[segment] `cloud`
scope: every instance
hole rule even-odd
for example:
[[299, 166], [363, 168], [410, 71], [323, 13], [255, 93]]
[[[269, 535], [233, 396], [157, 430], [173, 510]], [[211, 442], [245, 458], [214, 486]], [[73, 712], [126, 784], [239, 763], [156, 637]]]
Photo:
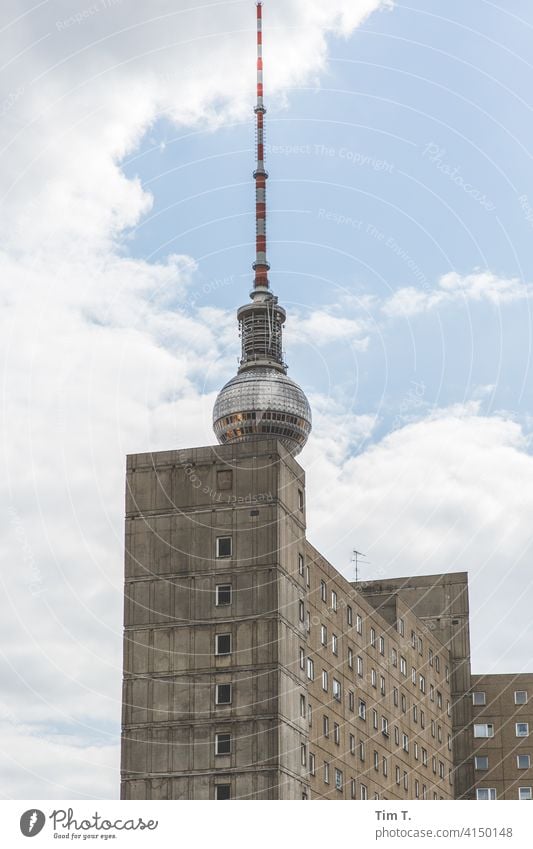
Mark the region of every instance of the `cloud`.
[[323, 450], [322, 434], [312, 436], [305, 456], [308, 496], [308, 532], [311, 540], [340, 570], [351, 576], [349, 563], [353, 547], [370, 555], [363, 579], [467, 570], [470, 578], [473, 663], [475, 671], [517, 671], [529, 669], [533, 627], [529, 610], [533, 578], [530, 568], [533, 544], [531, 537], [531, 517], [533, 509], [533, 458], [529, 452], [529, 436], [518, 423], [504, 416], [481, 416], [478, 401], [439, 410], [390, 434], [355, 457], [351, 455], [348, 441], [344, 441], [345, 455]]
[[[4, 213], [0, 241], [3, 447], [1, 493], [6, 509], [0, 518], [0, 550], [6, 567], [1, 578], [4, 604], [0, 635], [3, 647], [0, 746], [3, 752], [4, 782], [13, 796], [49, 798], [114, 796], [118, 791], [118, 738], [120, 717], [124, 459], [126, 452], [211, 443], [212, 381], [229, 369], [229, 338], [234, 356], [234, 317], [219, 309], [193, 307], [201, 280], [195, 257], [174, 254], [154, 263], [128, 256], [129, 233], [151, 211], [154, 198], [138, 178], [127, 177], [121, 167], [125, 157], [136, 150], [155, 122], [163, 117], [179, 126], [211, 129], [249, 114], [254, 88], [254, 5], [227, 2], [196, 4], [168, 0], [97, 2], [75, 9], [69, 0], [50, 0], [21, 15], [19, 0], [4, 0], [0, 36], [3, 61], [0, 134], [0, 194]], [[390, 5], [376, 0], [307, 0], [270, 0], [267, 25], [277, 36], [266, 44], [270, 97], [283, 97], [286, 88], [314, 78], [327, 64], [327, 33], [346, 35], [376, 9]]]
[[319, 347], [325, 346], [342, 341], [348, 342], [355, 350], [363, 351], [367, 349], [369, 340], [367, 324], [362, 320], [339, 316], [326, 309], [319, 309], [297, 318], [293, 315], [291, 325], [291, 339], [293, 343], [308, 344]]
[[502, 278], [491, 272], [485, 271], [461, 275], [456, 272], [449, 272], [441, 277], [435, 289], [417, 289], [413, 287], [400, 288], [387, 300], [382, 305], [382, 311], [389, 317], [411, 317], [428, 312], [440, 307], [458, 303], [477, 303], [486, 302], [498, 307], [530, 298], [533, 293], [533, 285], [525, 283], [517, 278]]

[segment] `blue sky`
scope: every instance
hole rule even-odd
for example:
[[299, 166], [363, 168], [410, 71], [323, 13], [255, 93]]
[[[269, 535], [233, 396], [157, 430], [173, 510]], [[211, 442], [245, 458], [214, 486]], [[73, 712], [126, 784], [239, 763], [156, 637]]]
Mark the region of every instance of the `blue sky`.
[[[0, 236], [3, 442], [1, 540], [5, 609], [0, 628], [0, 749], [3, 755], [3, 795], [18, 798], [112, 798], [118, 791], [123, 575], [123, 492], [126, 453], [212, 444], [211, 409], [218, 390], [235, 371], [239, 350], [235, 314], [251, 289], [254, 231], [253, 182], [254, 2], [244, 0], [189, 5], [175, 0], [81, 4], [50, 0], [21, 15], [18, 0], [5, 0], [0, 31], [4, 67], [0, 79], [0, 182], [4, 224]], [[369, 554], [363, 578], [468, 570], [470, 583], [473, 667], [476, 672], [531, 670], [532, 534], [533, 495], [531, 338], [533, 193], [530, 47], [533, 11], [525, 0], [391, 3], [370, 0], [265, 0], [269, 239], [272, 287], [288, 311], [285, 340], [289, 374], [303, 386], [313, 406], [314, 429], [300, 460], [307, 474], [308, 538], [350, 579], [353, 547]]]

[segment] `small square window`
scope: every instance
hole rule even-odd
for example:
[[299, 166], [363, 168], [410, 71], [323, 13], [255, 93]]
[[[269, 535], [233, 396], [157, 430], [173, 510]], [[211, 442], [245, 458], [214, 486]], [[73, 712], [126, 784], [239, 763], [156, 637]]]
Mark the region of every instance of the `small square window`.
[[232, 685], [228, 683], [229, 684], [216, 684], [216, 705], [226, 705], [231, 704], [232, 700]]
[[473, 706], [482, 706], [486, 705], [486, 693], [481, 691], [477, 691], [472, 693]]
[[222, 470], [217, 470], [217, 490], [228, 490], [232, 488], [233, 484], [233, 471], [230, 469], [226, 469]]
[[227, 733], [219, 733], [215, 735], [215, 755], [226, 755], [231, 754], [231, 734]]
[[527, 696], [527, 691], [522, 690], [518, 691], [515, 691], [514, 696], [514, 701], [516, 705], [520, 705], [527, 704], [528, 699]]
[[517, 769], [530, 769], [530, 755], [517, 755]]
[[495, 788], [478, 788], [476, 791], [476, 799], [479, 800], [488, 800], [488, 801], [496, 799], [496, 792]]
[[216, 558], [224, 558], [231, 557], [232, 553], [232, 537], [218, 537], [216, 541]]
[[232, 601], [232, 585], [228, 584], [222, 585], [216, 585], [216, 606], [230, 605]]
[[231, 654], [231, 634], [217, 634], [216, 637], [215, 647], [216, 655], [227, 655]]
[[227, 800], [231, 799], [231, 784], [217, 784], [215, 787], [215, 800]]
[[533, 796], [532, 795], [532, 788], [530, 787], [519, 787], [519, 792], [518, 796], [519, 800], [532, 800]]
[[489, 738], [494, 736], [494, 728], [493, 724], [474, 724], [474, 738]]
[[529, 724], [524, 722], [516, 723], [516, 737], [525, 737], [529, 736]]

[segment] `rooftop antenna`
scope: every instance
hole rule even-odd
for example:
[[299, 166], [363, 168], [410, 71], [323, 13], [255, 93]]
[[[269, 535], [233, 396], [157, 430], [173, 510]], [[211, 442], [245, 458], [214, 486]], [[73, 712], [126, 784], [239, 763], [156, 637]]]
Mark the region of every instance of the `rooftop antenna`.
[[[352, 560], [355, 564], [355, 579], [358, 583], [359, 562], [359, 558], [367, 558], [367, 555], [361, 552], [354, 549], [352, 553]], [[367, 565], [369, 564], [364, 564]]]

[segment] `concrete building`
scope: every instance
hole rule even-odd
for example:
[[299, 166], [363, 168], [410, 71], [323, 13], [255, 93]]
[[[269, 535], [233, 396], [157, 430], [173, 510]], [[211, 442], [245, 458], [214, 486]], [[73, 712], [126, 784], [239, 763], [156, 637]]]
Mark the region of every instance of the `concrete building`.
[[533, 674], [493, 674], [489, 675], [473, 675], [471, 679], [473, 723], [472, 729], [475, 797], [482, 800], [505, 799], [531, 800], [533, 796], [533, 752], [530, 735], [533, 730]]
[[220, 445], [131, 455], [127, 459], [124, 664], [121, 797], [127, 799], [366, 799], [531, 798], [529, 735], [533, 676], [471, 676], [467, 573], [422, 576], [353, 583], [344, 578], [307, 540], [305, 474], [295, 459], [311, 432], [311, 411], [303, 390], [287, 376], [282, 337], [286, 313], [270, 290], [266, 252], [266, 174], [263, 149], [262, 14], [258, 3], [256, 212], [256, 254], [251, 302], [237, 310], [242, 348], [238, 373], [220, 390], [212, 421]]

